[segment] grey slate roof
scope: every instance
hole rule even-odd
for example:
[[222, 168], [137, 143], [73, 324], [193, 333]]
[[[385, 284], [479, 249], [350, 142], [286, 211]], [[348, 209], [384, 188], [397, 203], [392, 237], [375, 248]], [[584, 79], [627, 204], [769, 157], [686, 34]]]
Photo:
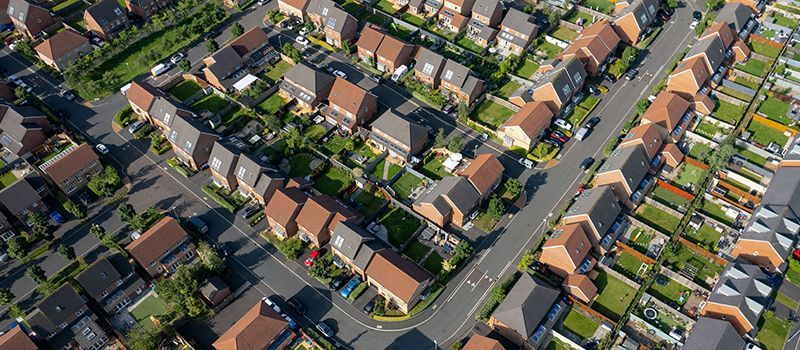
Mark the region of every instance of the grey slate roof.
[[213, 75], [219, 79], [225, 79], [244, 63], [242, 58], [233, 47], [227, 45], [212, 54], [210, 58], [214, 60], [214, 64], [207, 65], [206, 69], [208, 69]]
[[36, 190], [36, 186], [32, 183], [38, 175], [30, 174], [27, 176], [18, 180], [9, 186], [1, 190], [0, 191], [0, 203], [4, 205], [8, 211], [15, 215], [19, 215], [23, 210], [27, 210], [34, 203], [42, 199], [40, 195]]
[[641, 145], [638, 144], [631, 147], [617, 147], [598, 170], [598, 174], [615, 171], [620, 171], [631, 191], [635, 191], [647, 173], [649, 167], [649, 163], [646, 155]]
[[718, 36], [711, 36], [701, 40], [696, 43], [685, 57], [687, 59], [699, 55], [704, 55], [711, 67], [711, 74], [713, 75], [724, 61], [726, 50], [722, 41]]
[[347, 21], [351, 21], [355, 22], [355, 18], [345, 11], [337, 6], [336, 3], [330, 0], [311, 0], [306, 11], [320, 16], [324, 18], [323, 23], [326, 27], [332, 29], [336, 32], [341, 32], [343, 29]]
[[102, 258], [88, 267], [75, 278], [84, 290], [93, 298], [98, 299], [97, 296], [99, 295], [109, 287], [116, 284], [121, 279], [121, 275], [107, 258]]
[[752, 325], [756, 325], [770, 298], [770, 294], [773, 288], [767, 276], [758, 266], [737, 261], [733, 261], [727, 265], [708, 300], [708, 301], [725, 305], [729, 305], [739, 309], [746, 318]]
[[502, 11], [502, 4], [500, 0], [476, 0], [474, 5], [472, 9], [472, 13], [484, 16], [484, 17], [491, 18], [494, 13], [498, 10]]
[[317, 98], [322, 99], [326, 98], [334, 82], [335, 78], [312, 67], [302, 62], [289, 69], [284, 75], [284, 83], [291, 82], [292, 84], [302, 88], [314, 94], [308, 98], [304, 98], [303, 96], [299, 96], [301, 93], [297, 91], [294, 92], [286, 90], [292, 88], [282, 83], [282, 88], [297, 97], [307, 102]]
[[[226, 176], [231, 175], [235, 169], [239, 158], [239, 151], [223, 142], [216, 141], [209, 156], [209, 166], [217, 172]], [[218, 162], [214, 160], [218, 160], [219, 164], [215, 166]]]
[[700, 317], [693, 328], [682, 348], [684, 350], [713, 350], [744, 349], [745, 342], [730, 322], [707, 317]]
[[33, 331], [46, 337], [53, 333], [61, 330], [60, 325], [76, 314], [77, 311], [86, 308], [86, 301], [73, 289], [69, 283], [65, 283], [50, 295], [42, 300], [37, 306], [37, 309], [29, 315], [27, 319]]
[[564, 60], [560, 60], [552, 70], [548, 71], [541, 76], [537, 85], [533, 88], [536, 90], [548, 84], [552, 84], [554, 90], [563, 104], [567, 103], [577, 91], [581, 89], [586, 79], [587, 74], [583, 65], [577, 57], [573, 56]]
[[642, 33], [656, 17], [656, 13], [659, 6], [657, 0], [635, 0], [627, 7], [622, 10], [616, 17], [618, 19], [632, 13], [635, 20], [639, 26]]
[[787, 206], [792, 209], [794, 217], [800, 217], [800, 167], [787, 167], [785, 166], [778, 169], [773, 177], [767, 190], [762, 197], [761, 204], [768, 204], [774, 206]]
[[116, 0], [103, 0], [86, 9], [86, 12], [102, 26], [106, 26], [106, 24], [122, 17], [126, 17], [126, 13]]
[[174, 121], [178, 115], [189, 116], [193, 114], [190, 110], [179, 104], [175, 103], [166, 97], [158, 96], [154, 100], [148, 112], [152, 117], [164, 123], [167, 127], [171, 128]]
[[531, 335], [542, 321], [551, 307], [557, 300], [559, 295], [559, 291], [542, 282], [524, 272], [503, 301], [494, 312], [493, 317], [512, 329], [525, 338]]
[[470, 70], [465, 66], [453, 60], [448, 59], [444, 66], [441, 76], [441, 80], [449, 83], [454, 85], [458, 87], [462, 87], [470, 74]]
[[425, 194], [416, 200], [418, 204], [433, 204], [442, 214], [448, 211], [441, 205], [446, 205], [447, 208], [454, 207], [460, 212], [466, 214], [471, 211], [480, 199], [480, 195], [465, 177], [458, 176], [446, 176], [427, 190]]
[[784, 161], [792, 161], [796, 162], [800, 161], [800, 136], [793, 138], [790, 144], [787, 148], [786, 153], [783, 158]]
[[365, 242], [360, 247], [356, 256], [353, 260], [353, 264], [359, 268], [363, 271], [366, 271], [366, 269], [375, 254], [379, 251], [387, 247], [379, 240], [369, 240]]
[[794, 244], [796, 235], [800, 228], [800, 222], [790, 211], [786, 206], [774, 206], [767, 204], [761, 204], [756, 209], [742, 232], [740, 239], [763, 241], [769, 242], [779, 255], [784, 256], [788, 255]]
[[242, 182], [251, 187], [255, 187], [261, 173], [268, 168], [259, 161], [253, 159], [247, 155], [243, 154], [239, 158], [239, 160], [234, 171], [234, 175]]
[[433, 78], [439, 77], [446, 61], [444, 57], [424, 47], [420, 47], [416, 57], [416, 63], [414, 68], [416, 72]]
[[368, 264], [375, 252], [385, 247], [379, 241], [375, 240], [373, 236], [365, 231], [359, 226], [349, 222], [339, 222], [334, 230], [333, 236], [330, 241], [333, 248], [352, 261], [361, 271], [366, 270]]
[[427, 136], [428, 130], [425, 126], [409, 121], [404, 118], [399, 116], [392, 111], [389, 110], [384, 113], [371, 124], [372, 129], [377, 129], [405, 145], [410, 147], [418, 142]]
[[511, 7], [501, 23], [501, 28], [506, 27], [523, 34], [527, 35], [527, 39], [518, 36], [506, 30], [502, 29], [498, 35], [498, 37], [504, 40], [509, 41], [518, 46], [525, 47], [534, 37], [538, 30], [538, 26], [533, 21], [533, 17], [521, 11]]
[[565, 215], [566, 216], [588, 215], [591, 221], [595, 225], [601, 236], [608, 230], [622, 210], [621, 206], [612, 189], [608, 185], [585, 190], [570, 207]]
[[474, 19], [469, 22], [471, 26], [479, 27], [480, 31], [476, 35], [477, 37], [487, 41], [488, 42], [494, 40], [499, 30], [484, 25], [480, 26], [478, 25], [481, 23]]
[[735, 30], [737, 34], [745, 28], [748, 21], [753, 13], [752, 9], [742, 3], [730, 2], [725, 5], [719, 12], [715, 21], [720, 22], [725, 21]]
[[0, 139], [0, 143], [10, 151], [16, 154], [25, 147], [27, 146], [23, 141], [29, 134], [43, 132], [42, 127], [33, 120], [47, 118], [35, 108], [26, 106], [0, 105]]
[[217, 136], [208, 127], [201, 123], [194, 120], [179, 116], [172, 122], [172, 126], [167, 136], [169, 141], [189, 154], [194, 155], [197, 148], [198, 142], [202, 134], [207, 134]]

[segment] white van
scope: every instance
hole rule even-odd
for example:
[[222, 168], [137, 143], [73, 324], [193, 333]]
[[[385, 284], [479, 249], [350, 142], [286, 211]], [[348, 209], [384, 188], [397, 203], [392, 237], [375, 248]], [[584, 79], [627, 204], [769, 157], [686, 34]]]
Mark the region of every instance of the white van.
[[158, 76], [169, 70], [172, 66], [169, 64], [160, 63], [151, 69], [151, 75], [154, 77]]
[[128, 83], [119, 89], [120, 92], [124, 95], [126, 95], [128, 90], [131, 88], [132, 84], [133, 83]]
[[590, 131], [589, 129], [585, 127], [581, 127], [574, 135], [574, 138], [579, 141], [581, 141], [587, 137]]
[[391, 78], [392, 81], [396, 82], [406, 73], [408, 69], [406, 65], [402, 65], [396, 69], [392, 75]]

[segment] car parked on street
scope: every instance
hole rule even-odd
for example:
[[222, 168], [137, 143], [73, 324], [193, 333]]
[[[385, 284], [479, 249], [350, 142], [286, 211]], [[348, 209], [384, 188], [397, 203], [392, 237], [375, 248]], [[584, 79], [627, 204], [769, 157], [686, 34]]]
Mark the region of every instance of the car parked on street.
[[589, 158], [584, 159], [580, 166], [581, 170], [586, 171], [594, 164], [595, 160], [595, 159], [591, 157], [587, 157]]
[[635, 69], [630, 69], [629, 71], [625, 73], [625, 79], [629, 81], [635, 79], [638, 74], [638, 69], [637, 69], [633, 68]]
[[302, 315], [306, 313], [307, 309], [305, 305], [299, 300], [296, 298], [290, 298], [287, 300], [287, 304], [291, 306], [298, 314]]
[[177, 64], [186, 57], [185, 56], [183, 53], [178, 53], [171, 57], [170, 62], [173, 64]]
[[234, 251], [232, 247], [226, 242], [221, 242], [216, 245], [217, 249], [220, 253], [223, 258], [228, 257], [232, 255]]
[[351, 280], [347, 284], [340, 292], [340, 295], [344, 298], [348, 298], [355, 288], [362, 282], [360, 277], [356, 276]]
[[191, 229], [202, 234], [206, 234], [208, 231], [208, 226], [203, 220], [196, 216], [192, 216], [188, 221], [188, 224]]
[[316, 329], [324, 336], [328, 338], [332, 338], [335, 334], [335, 333], [332, 328], [325, 323], [325, 321], [321, 321], [316, 324]]
[[601, 119], [597, 116], [590, 118], [585, 125], [588, 128], [593, 128], [597, 125], [598, 125]]

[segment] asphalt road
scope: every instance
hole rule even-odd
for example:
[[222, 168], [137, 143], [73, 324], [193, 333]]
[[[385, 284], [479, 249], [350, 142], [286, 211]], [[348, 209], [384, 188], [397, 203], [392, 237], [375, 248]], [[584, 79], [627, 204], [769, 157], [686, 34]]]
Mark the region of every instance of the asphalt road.
[[[687, 47], [693, 37], [688, 28], [692, 9], [680, 8], [666, 26], [640, 64], [640, 75], [633, 81], [621, 81], [612, 86], [592, 115], [600, 115], [602, 120], [591, 137], [582, 142], [568, 142], [557, 165], [549, 169], [524, 170], [511, 156], [500, 157], [508, 173], [524, 182], [529, 196], [527, 206], [512, 218], [505, 218], [498, 229], [479, 240], [476, 257], [458, 274], [431, 308], [420, 315], [404, 322], [382, 324], [366, 317], [361, 311], [307, 276], [303, 266], [278, 256], [243, 222], [205, 198], [199, 186], [208, 182], [208, 175], [200, 174], [187, 180], [166, 165], [163, 158], [147, 153], [148, 143], [129, 140], [127, 133], [117, 134], [110, 128], [113, 115], [128, 102], [122, 95], [116, 94], [100, 101], [92, 101], [91, 107], [63, 100], [55, 94], [58, 81], [30, 68], [14, 54], [0, 52], [0, 64], [8, 73], [20, 76], [50, 105], [69, 112], [71, 126], [88, 137], [93, 143], [102, 142], [111, 148], [108, 158], [128, 175], [132, 183], [129, 199], [137, 210], [143, 210], [152, 205], [182, 216], [200, 215], [210, 226], [209, 239], [230, 243], [237, 250], [231, 264], [235, 272], [254, 284], [256, 290], [265, 295], [296, 296], [310, 306], [307, 322], [327, 320], [338, 333], [337, 340], [351, 348], [429, 349], [439, 344], [446, 344], [467, 334], [474, 324], [474, 314], [496, 282], [513, 272], [522, 252], [530, 247], [540, 236], [549, 213], [555, 213], [573, 193], [582, 175], [577, 165], [588, 156], [601, 157], [602, 148], [610, 138], [618, 136], [624, 122], [632, 115], [635, 102], [647, 95], [664, 74], [664, 66], [678, 51]], [[340, 57], [326, 55], [325, 59], [343, 67], [351, 80], [375, 93], [386, 108], [393, 108], [402, 113], [415, 113], [424, 118], [431, 127], [477, 135], [469, 129], [456, 128], [453, 118], [424, 107], [391, 84], [376, 85]], [[10, 286], [20, 300], [30, 300], [33, 285], [24, 273], [2, 270], [1, 287]], [[83, 231], [76, 228], [73, 239], [78, 253], [98, 254], [97, 241]], [[118, 217], [110, 212], [92, 219], [112, 232], [122, 226]], [[266, 9], [262, 7], [243, 16], [240, 21], [246, 29], [260, 24]], [[202, 44], [188, 51], [189, 59], [197, 64], [207, 52]], [[497, 145], [481, 143], [477, 152], [502, 152]], [[222, 328], [219, 323], [233, 322], [216, 318], [206, 324], [209, 330]], [[43, 258], [58, 267], [60, 257], [51, 252]], [[230, 38], [229, 29], [220, 34], [218, 43]], [[274, 1], [265, 6], [274, 7]]]

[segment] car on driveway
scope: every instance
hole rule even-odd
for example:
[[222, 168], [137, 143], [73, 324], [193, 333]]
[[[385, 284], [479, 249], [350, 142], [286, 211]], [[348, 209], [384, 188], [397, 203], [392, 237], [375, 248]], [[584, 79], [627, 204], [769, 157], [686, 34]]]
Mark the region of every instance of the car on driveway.
[[531, 160], [524, 158], [519, 158], [518, 161], [518, 163], [522, 165], [528, 169], [533, 169], [534, 165], [534, 164]]
[[556, 130], [552, 132], [551, 131], [550, 137], [557, 139], [562, 142], [567, 142], [568, 140], [568, 138], [563, 132]]
[[202, 234], [204, 234], [208, 232], [208, 226], [203, 220], [196, 216], [193, 216], [188, 220], [188, 224], [191, 229]]
[[137, 132], [139, 130], [145, 125], [143, 121], [137, 121], [130, 125], [128, 129], [129, 133], [133, 134]]
[[344, 298], [348, 298], [355, 288], [362, 282], [360, 277], [357, 276], [350, 280], [344, 288], [340, 291], [340, 295]]
[[170, 62], [173, 64], [177, 64], [186, 57], [185, 56], [183, 53], [178, 53], [171, 57]]
[[333, 278], [329, 284], [329, 287], [334, 291], [339, 290], [345, 282], [349, 279], [349, 275], [343, 273], [338, 276]]
[[346, 80], [348, 76], [347, 75], [347, 74], [340, 70], [334, 70], [333, 75], [335, 76]]
[[281, 308], [276, 304], [274, 300], [269, 297], [263, 297], [262, 300], [264, 302], [269, 306], [275, 310], [276, 312], [280, 314], [281, 312]]
[[332, 338], [335, 334], [331, 327], [326, 324], [325, 321], [320, 321], [320, 322], [316, 324], [316, 329], [324, 336], [328, 338]]
[[217, 244], [217, 249], [223, 257], [228, 257], [232, 255], [234, 251], [232, 247], [226, 242], [221, 242]]
[[442, 110], [445, 114], [449, 114], [453, 112], [455, 108], [455, 105], [451, 104], [447, 104], [449, 105], [444, 106]]
[[383, 80], [384, 79], [380, 76], [376, 74], [374, 74], [370, 76], [369, 79], [376, 83], [381, 83]]
[[558, 118], [560, 119], [556, 119], [553, 123], [558, 127], [564, 129], [568, 131], [571, 131], [573, 127], [568, 121]]
[[75, 99], [75, 95], [71, 92], [68, 90], [61, 90], [60, 93], [60, 95], [64, 98], [69, 101], [71, 101]]
[[381, 300], [383, 296], [377, 295], [368, 301], [368, 303], [363, 307], [363, 311], [368, 315], [371, 314], [373, 310], [375, 305], [380, 298]]
[[248, 219], [252, 217], [257, 213], [258, 213], [259, 209], [257, 206], [250, 206], [243, 210], [240, 215], [242, 219]]
[[312, 251], [304, 262], [305, 266], [309, 267], [313, 266], [313, 265], [315, 261], [319, 256], [320, 255], [320, 251], [319, 249], [317, 250]]
[[295, 42], [306, 47], [309, 43], [308, 39], [302, 36], [298, 36], [297, 38], [296, 36]]
[[306, 313], [306, 306], [299, 300], [295, 298], [290, 298], [287, 300], [287, 304], [291, 306], [298, 314], [302, 315]]

